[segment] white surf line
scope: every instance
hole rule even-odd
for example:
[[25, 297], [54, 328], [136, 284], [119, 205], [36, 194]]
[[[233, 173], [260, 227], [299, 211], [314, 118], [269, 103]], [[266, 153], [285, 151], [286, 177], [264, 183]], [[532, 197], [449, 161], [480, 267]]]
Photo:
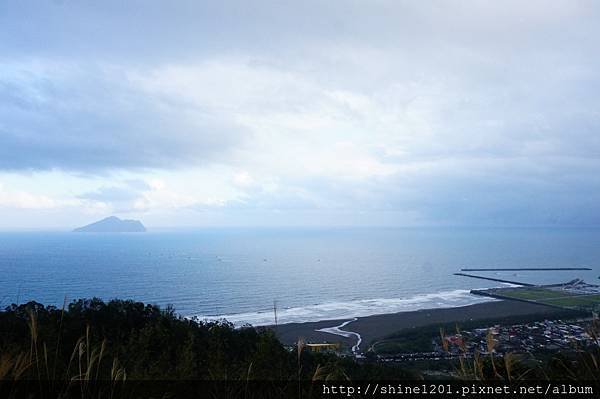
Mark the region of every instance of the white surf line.
[[352, 331], [346, 331], [341, 329], [350, 323], [359, 319], [354, 317], [352, 320], [348, 320], [337, 326], [324, 328], [320, 329], [316, 329], [315, 331], [328, 333], [348, 338], [354, 335], [357, 339], [357, 343], [352, 347], [353, 354], [356, 354], [362, 341], [362, 338], [360, 334]]

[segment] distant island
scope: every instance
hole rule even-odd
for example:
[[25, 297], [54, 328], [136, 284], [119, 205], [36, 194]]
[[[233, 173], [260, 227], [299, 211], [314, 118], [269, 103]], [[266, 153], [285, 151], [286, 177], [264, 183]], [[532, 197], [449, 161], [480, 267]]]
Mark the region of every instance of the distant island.
[[146, 229], [140, 221], [136, 220], [123, 220], [115, 216], [111, 216], [94, 223], [74, 229], [73, 232], [102, 232], [106, 233], [129, 232], [146, 232]]

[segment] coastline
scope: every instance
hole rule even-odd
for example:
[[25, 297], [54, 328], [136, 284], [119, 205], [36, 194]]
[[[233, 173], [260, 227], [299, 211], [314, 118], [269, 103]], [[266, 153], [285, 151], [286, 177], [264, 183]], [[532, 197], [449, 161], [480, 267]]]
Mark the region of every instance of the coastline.
[[[344, 328], [344, 331], [360, 334], [362, 338], [361, 350], [365, 350], [372, 342], [404, 329], [420, 327], [435, 324], [457, 323], [475, 320], [485, 320], [512, 316], [535, 315], [551, 316], [562, 310], [534, 304], [500, 300], [457, 307], [419, 310], [359, 317]], [[337, 326], [353, 318], [311, 322], [282, 324], [277, 326], [264, 326], [273, 330], [281, 341], [288, 346], [294, 344], [301, 338], [308, 342], [341, 342], [345, 345], [352, 346], [356, 344], [355, 336], [346, 337], [316, 330], [326, 330]]]

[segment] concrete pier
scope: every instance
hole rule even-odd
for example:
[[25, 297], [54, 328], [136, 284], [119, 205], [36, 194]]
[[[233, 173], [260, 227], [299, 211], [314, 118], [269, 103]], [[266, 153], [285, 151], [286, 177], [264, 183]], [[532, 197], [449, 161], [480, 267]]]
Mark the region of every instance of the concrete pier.
[[486, 277], [474, 275], [463, 273], [454, 273], [454, 275], [474, 278], [486, 280], [499, 282], [518, 285], [523, 286], [535, 286], [535, 284], [526, 283], [513, 281], [509, 280]]
[[461, 268], [461, 271], [470, 271], [468, 272], [477, 271], [587, 271], [592, 270], [591, 268], [581, 267], [575, 267], [571, 268], [567, 267], [563, 267], [561, 268]]

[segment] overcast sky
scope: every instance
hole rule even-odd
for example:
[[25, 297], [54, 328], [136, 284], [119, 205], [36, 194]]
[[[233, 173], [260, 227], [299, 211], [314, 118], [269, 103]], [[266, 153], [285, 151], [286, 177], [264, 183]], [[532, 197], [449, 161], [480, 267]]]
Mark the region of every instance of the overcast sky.
[[70, 228], [110, 215], [140, 219], [149, 226], [386, 225], [480, 225], [491, 226], [600, 225], [600, 3], [595, 1], [331, 1], [70, 1], [0, 1], [0, 228]]

